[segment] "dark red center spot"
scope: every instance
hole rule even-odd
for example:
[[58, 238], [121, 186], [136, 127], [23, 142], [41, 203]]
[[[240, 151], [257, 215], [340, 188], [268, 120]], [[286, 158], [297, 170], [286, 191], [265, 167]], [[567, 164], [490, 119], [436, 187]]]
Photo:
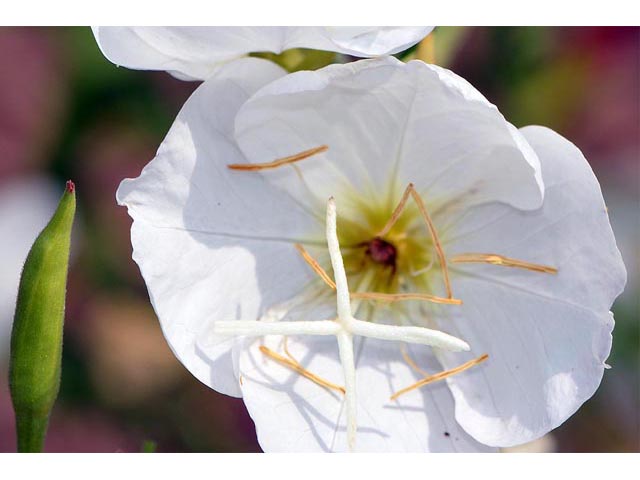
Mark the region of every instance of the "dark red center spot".
[[378, 237], [374, 237], [367, 245], [367, 253], [374, 262], [377, 263], [391, 266], [395, 268], [396, 263], [397, 251], [394, 245]]

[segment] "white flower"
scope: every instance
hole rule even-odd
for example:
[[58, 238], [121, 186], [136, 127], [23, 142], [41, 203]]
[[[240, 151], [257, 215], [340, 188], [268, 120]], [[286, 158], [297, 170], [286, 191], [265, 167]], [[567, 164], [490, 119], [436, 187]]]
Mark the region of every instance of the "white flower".
[[[196, 377], [219, 392], [242, 397], [256, 425], [260, 445], [268, 451], [483, 451], [533, 440], [559, 425], [593, 394], [599, 384], [611, 344], [613, 320], [608, 308], [624, 286], [625, 272], [608, 221], [599, 186], [582, 154], [570, 142], [544, 127], [515, 128], [468, 83], [446, 70], [419, 62], [404, 64], [388, 57], [283, 76], [275, 66], [249, 61], [221, 72], [200, 86], [184, 107], [155, 157], [136, 180], [124, 180], [117, 195], [134, 219], [131, 242], [164, 333], [175, 354]], [[446, 341], [435, 347], [416, 344], [400, 327], [417, 326], [420, 338], [438, 335]], [[324, 210], [330, 197], [337, 203], [337, 237], [333, 242], [331, 207], [327, 224]], [[385, 334], [370, 339], [373, 328], [396, 329], [398, 343]], [[349, 309], [370, 328], [357, 331], [349, 323]], [[336, 347], [341, 331], [353, 336], [353, 367], [347, 341]], [[347, 279], [342, 279], [337, 244], [342, 252]]]
[[183, 79], [202, 80], [207, 78], [222, 64], [251, 53], [264, 52], [280, 53], [287, 49], [302, 48], [332, 51], [359, 57], [374, 57], [393, 54], [404, 50], [417, 43], [431, 31], [433, 27], [93, 27], [94, 35], [103, 54], [115, 64], [135, 69], [168, 71]]

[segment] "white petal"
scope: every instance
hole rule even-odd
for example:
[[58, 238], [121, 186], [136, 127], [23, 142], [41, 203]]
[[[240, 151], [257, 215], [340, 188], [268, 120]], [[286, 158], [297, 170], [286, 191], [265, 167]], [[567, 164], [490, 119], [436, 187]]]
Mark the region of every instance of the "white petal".
[[389, 27], [362, 26], [358, 27], [300, 27], [292, 28], [289, 37], [288, 48], [312, 48], [322, 50], [334, 51], [358, 57], [372, 57], [393, 54], [404, 50], [417, 43], [431, 32], [434, 27]]
[[138, 263], [148, 288], [151, 301], [158, 316], [166, 339], [177, 357], [194, 376], [207, 385], [222, 393], [239, 397], [237, 370], [232, 364], [231, 350], [237, 339], [224, 336], [214, 336], [212, 325], [216, 320], [255, 320], [266, 314], [270, 308], [299, 294], [314, 277], [290, 243], [284, 242], [245, 239], [198, 233], [190, 229], [158, 228], [138, 218], [132, 228], [133, 259]]
[[[481, 442], [497, 446], [509, 446], [533, 440], [561, 424], [591, 397], [600, 383], [611, 346], [612, 316], [609, 311], [613, 301], [622, 290], [625, 282], [625, 269], [615, 243], [598, 183], [583, 155], [574, 145], [551, 130], [540, 127], [527, 127], [521, 131], [539, 155], [546, 188], [544, 206], [537, 211], [523, 212], [501, 205], [489, 205], [470, 210], [465, 218], [468, 222], [447, 247], [450, 255], [467, 252], [495, 253], [558, 268], [558, 274], [554, 275], [492, 265], [460, 264], [455, 267], [453, 286], [455, 294], [465, 302], [445, 322], [451, 333], [465, 339], [472, 347], [474, 355], [489, 353], [488, 361], [463, 375], [452, 377], [450, 383], [456, 402], [456, 417], [465, 430]], [[449, 368], [460, 364], [459, 358], [443, 354], [444, 364]]]
[[282, 69], [267, 61], [251, 58], [246, 58], [227, 65], [208, 81], [202, 84], [187, 101], [160, 147], [154, 160], [147, 165], [137, 179], [123, 181], [117, 192], [118, 202], [127, 206], [133, 219], [140, 217], [158, 227], [171, 228], [186, 228], [203, 233], [254, 238], [301, 240], [310, 225], [324, 225], [323, 220], [314, 220], [285, 193], [277, 191], [255, 173], [229, 170], [228, 164], [247, 162], [232, 140], [233, 119], [238, 109], [254, 90], [284, 73]]
[[236, 120], [236, 137], [241, 149], [252, 162], [264, 162], [328, 144], [328, 151], [297, 163], [295, 169], [288, 167], [262, 173], [269, 181], [286, 189], [302, 203], [319, 210], [329, 196], [335, 195], [342, 215], [352, 204], [355, 191], [363, 201], [386, 202], [389, 194], [393, 196], [391, 203], [397, 202], [406, 184], [413, 182], [428, 202], [457, 197], [469, 204], [499, 200], [526, 209], [539, 207], [542, 197], [542, 185], [537, 157], [521, 134], [476, 90], [461, 78], [446, 70], [419, 62], [403, 63], [389, 57], [375, 60], [365, 60], [345, 65], [333, 65], [314, 72], [297, 72], [273, 82], [258, 92], [242, 107]]
[[227, 65], [200, 87], [186, 103], [153, 160], [137, 179], [123, 181], [117, 193], [119, 203], [127, 206], [134, 223], [132, 230], [133, 256], [140, 267], [167, 340], [178, 358], [200, 380], [218, 391], [232, 395], [240, 395], [230, 353], [233, 339], [202, 345], [197, 340], [205, 337], [214, 320], [254, 320], [266, 313], [266, 309], [290, 298], [305, 288], [314, 274], [296, 252], [292, 242], [299, 239], [312, 220], [285, 195], [274, 192], [259, 177], [246, 172], [232, 172], [225, 165], [245, 161], [229, 138], [233, 119], [239, 105], [262, 84], [282, 74], [281, 70], [269, 62], [249, 58]]
[[[395, 402], [390, 401], [390, 395], [422, 378], [402, 360], [399, 344], [367, 339], [363, 349], [358, 348], [362, 339], [356, 339], [357, 369], [356, 373], [357, 393], [358, 428], [355, 451], [380, 452], [395, 452], [486, 451], [491, 449], [477, 443], [458, 426], [453, 417], [453, 400], [445, 383], [434, 384], [401, 397]], [[255, 423], [259, 442], [264, 450], [270, 452], [288, 452], [347, 451], [345, 418], [342, 395], [311, 382], [262, 354], [257, 347], [262, 343], [255, 340], [240, 356], [240, 368], [244, 401]], [[290, 337], [288, 341], [289, 350], [295, 358], [313, 373], [338, 385], [344, 385], [335, 338], [329, 337], [318, 338]], [[413, 359], [433, 374], [440, 369], [426, 347], [413, 348]], [[266, 337], [265, 346], [282, 354], [282, 337]]]
[[169, 71], [184, 79], [208, 79], [221, 64], [253, 52], [269, 52], [278, 53], [291, 48], [312, 48], [339, 52], [357, 56], [374, 56], [390, 54], [403, 50], [416, 43], [430, 32], [430, 27], [360, 27], [356, 29], [345, 27], [112, 27], [93, 27], [94, 35], [103, 54], [115, 64], [135, 69]]
[[117, 65], [135, 69], [148, 70], [164, 70], [176, 73], [185, 79], [204, 80], [210, 77], [221, 64], [240, 57], [252, 51], [272, 51], [280, 46], [281, 27], [265, 27], [261, 28], [249, 27], [93, 27], [93, 32], [99, 46], [105, 57]]

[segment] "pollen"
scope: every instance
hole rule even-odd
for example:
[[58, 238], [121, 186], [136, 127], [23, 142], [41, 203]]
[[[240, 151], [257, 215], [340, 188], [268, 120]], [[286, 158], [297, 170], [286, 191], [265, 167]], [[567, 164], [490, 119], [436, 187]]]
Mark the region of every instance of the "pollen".
[[311, 157], [320, 153], [326, 152], [330, 148], [326, 145], [322, 145], [298, 153], [293, 155], [277, 159], [270, 162], [260, 163], [230, 164], [226, 166], [231, 170], [254, 171], [273, 169], [281, 166], [294, 163]]

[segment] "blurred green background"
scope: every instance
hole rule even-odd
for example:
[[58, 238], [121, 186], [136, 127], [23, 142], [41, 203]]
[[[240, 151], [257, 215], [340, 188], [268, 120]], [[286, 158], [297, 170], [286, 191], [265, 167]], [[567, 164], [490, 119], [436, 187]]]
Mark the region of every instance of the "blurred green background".
[[[176, 361], [165, 342], [147, 296], [145, 285], [131, 257], [129, 234], [130, 221], [124, 209], [115, 205], [115, 189], [122, 178], [136, 176], [153, 155], [182, 105], [198, 83], [178, 81], [165, 73], [134, 71], [115, 67], [100, 54], [89, 28], [0, 28], [0, 262], [3, 266], [0, 275], [0, 452], [15, 451], [14, 423], [7, 385], [8, 347], [17, 278], [27, 250], [53, 210], [67, 178], [76, 180], [79, 206], [70, 271], [61, 392], [53, 414], [45, 450], [52, 452], [138, 452], [157, 444], [157, 451], [259, 451], [252, 423], [241, 401], [221, 395], [200, 384]], [[536, 123], [551, 127], [579, 146], [599, 178], [616, 237], [630, 275], [625, 292], [614, 305], [616, 320], [613, 349], [601, 388], [572, 418], [530, 449], [584, 452], [640, 451], [640, 331], [639, 327], [640, 217], [640, 28], [466, 28], [438, 27], [434, 37], [436, 62], [467, 78], [517, 127]], [[422, 57], [425, 45], [406, 51], [400, 58]]]

